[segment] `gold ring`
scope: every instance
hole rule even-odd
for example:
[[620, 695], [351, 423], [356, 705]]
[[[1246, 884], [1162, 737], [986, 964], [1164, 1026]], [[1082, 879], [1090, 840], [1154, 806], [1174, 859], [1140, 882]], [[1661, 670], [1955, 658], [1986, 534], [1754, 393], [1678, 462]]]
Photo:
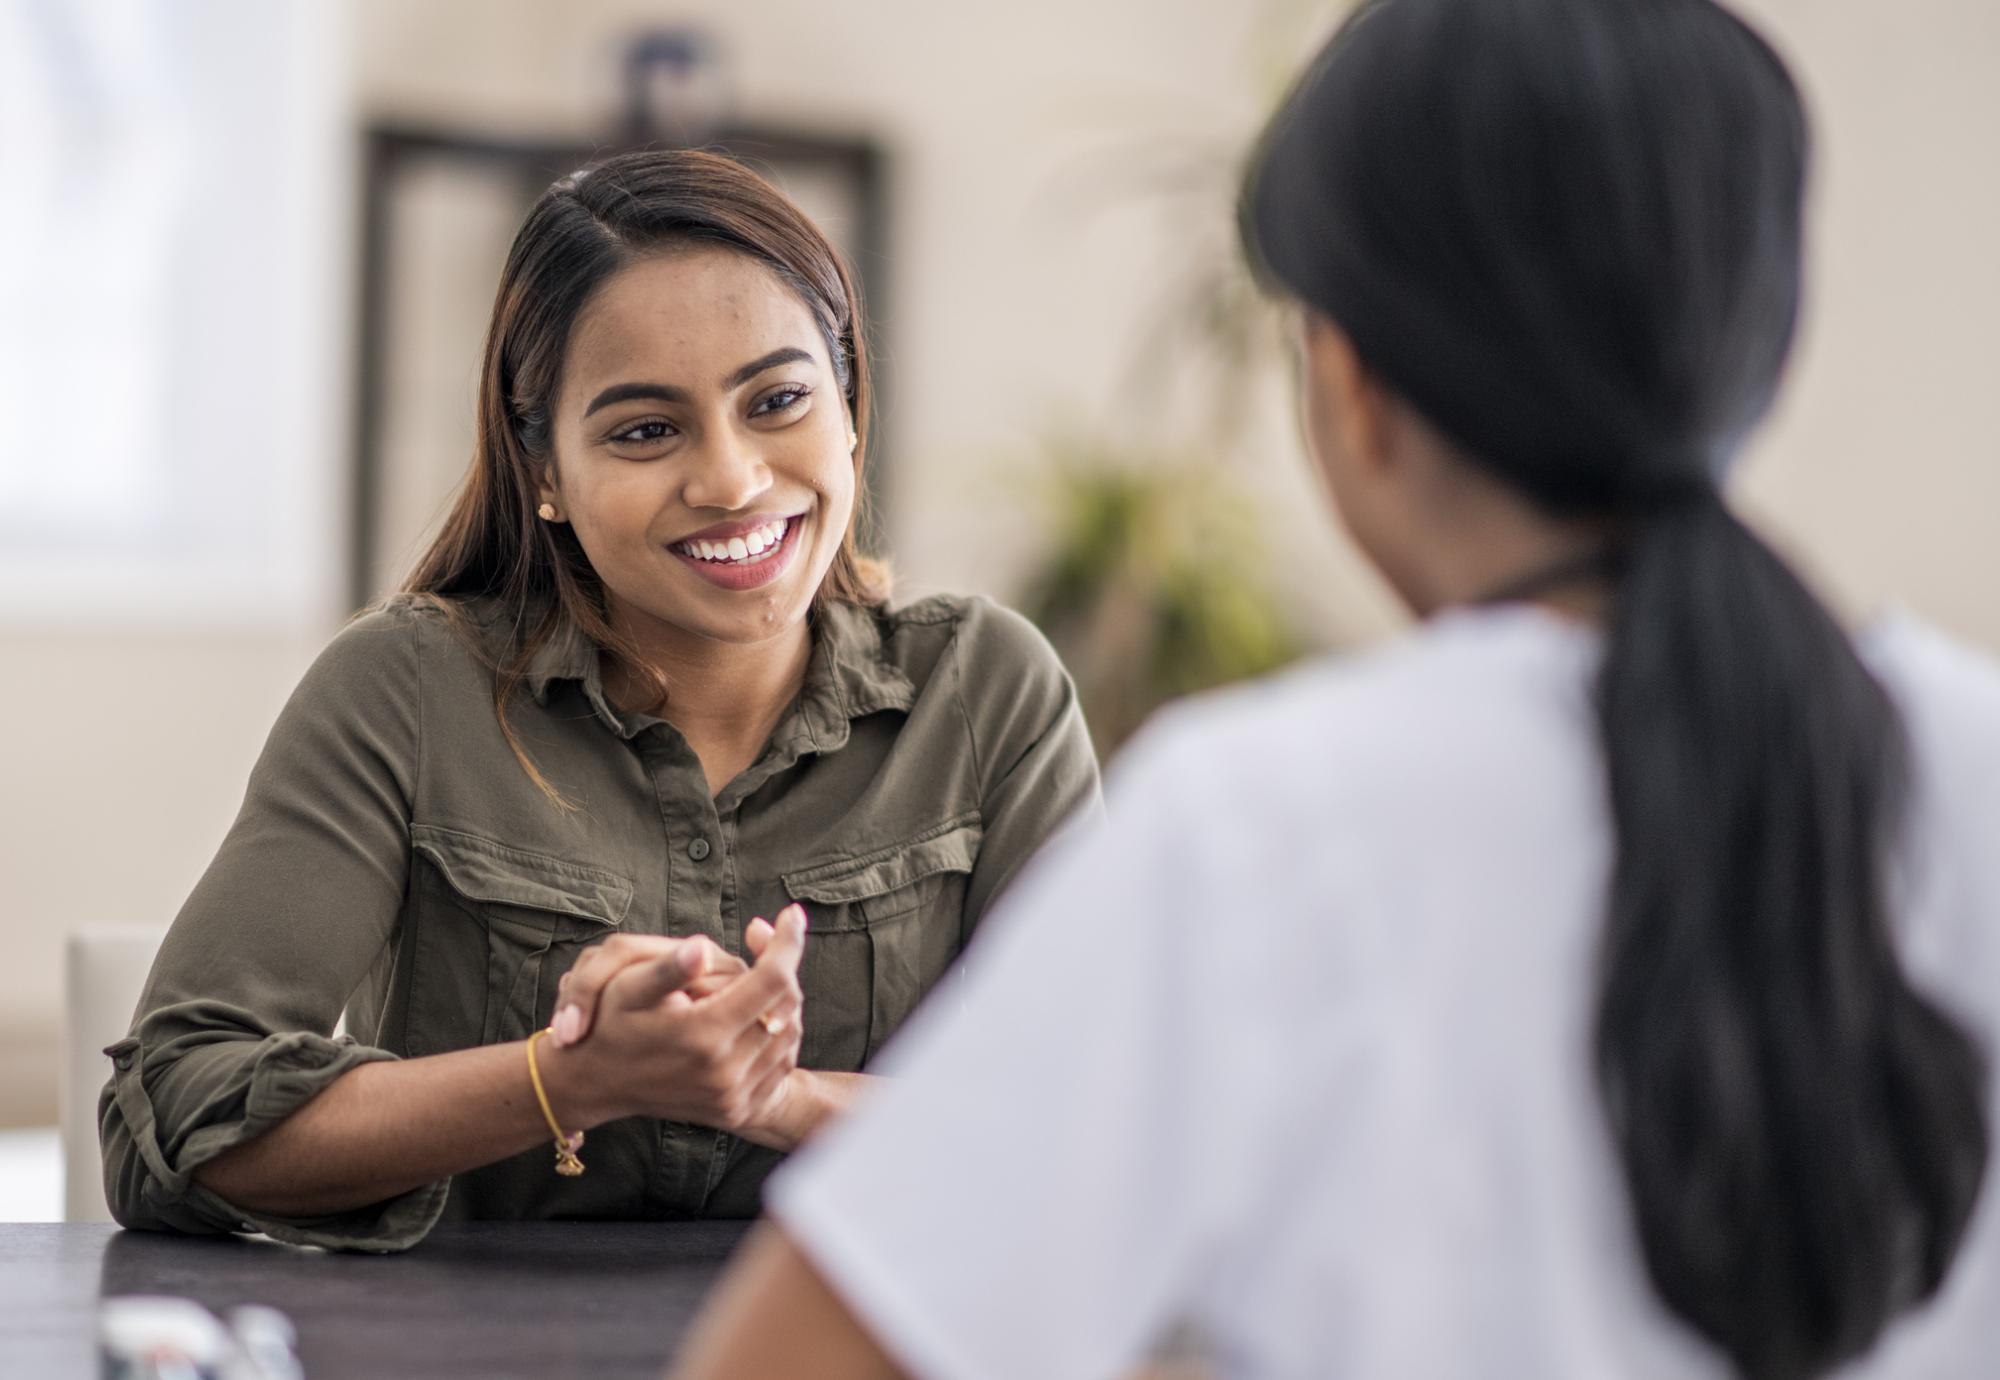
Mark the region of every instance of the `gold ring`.
[[775, 1036], [782, 1032], [786, 1026], [785, 1019], [771, 1012], [765, 1012], [758, 1018], [758, 1022], [768, 1035]]

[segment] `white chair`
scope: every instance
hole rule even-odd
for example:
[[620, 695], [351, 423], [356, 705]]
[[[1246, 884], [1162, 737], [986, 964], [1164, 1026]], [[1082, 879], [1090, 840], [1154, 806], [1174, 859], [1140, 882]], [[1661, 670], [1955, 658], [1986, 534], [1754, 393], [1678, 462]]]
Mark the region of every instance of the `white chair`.
[[112, 1069], [102, 1049], [126, 1035], [147, 976], [166, 931], [163, 927], [91, 928], [68, 935], [65, 960], [65, 1012], [60, 1110], [64, 1173], [64, 1216], [67, 1221], [111, 1221], [102, 1188], [97, 1122], [98, 1096]]

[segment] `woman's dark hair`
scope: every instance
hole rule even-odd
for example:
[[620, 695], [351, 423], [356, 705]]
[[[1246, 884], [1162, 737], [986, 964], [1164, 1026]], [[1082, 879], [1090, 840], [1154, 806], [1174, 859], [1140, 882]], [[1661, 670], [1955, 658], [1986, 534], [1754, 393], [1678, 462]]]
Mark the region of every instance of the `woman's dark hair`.
[[1897, 1313], [1936, 1292], [1959, 1246], [1984, 1176], [1988, 1139], [1982, 1051], [1905, 977], [1892, 935], [1889, 874], [1908, 770], [1902, 723], [1833, 616], [1717, 495], [1725, 465], [1772, 400], [1798, 312], [1806, 126], [1797, 92], [1778, 56], [1749, 27], [1710, 0], [1383, 0], [1363, 6], [1310, 68], [1266, 134], [1243, 197], [1246, 244], [1265, 275], [1340, 326], [1368, 367], [1480, 464], [1551, 514], [1603, 518], [1616, 533], [1606, 651], [1596, 694], [1616, 836], [1595, 1030], [1595, 1067], [1651, 1280], [1664, 1301], [1755, 1378], [1812, 1376], [1867, 1350]]
[[[528, 757], [509, 723], [507, 704], [540, 650], [568, 626], [579, 629], [660, 701], [667, 693], [658, 673], [610, 626], [602, 584], [570, 527], [537, 518], [536, 480], [541, 467], [552, 462], [551, 415], [574, 325], [603, 283], [620, 269], [648, 255], [702, 246], [726, 248], [765, 265], [806, 304], [821, 332], [859, 439], [853, 453], [858, 471], [866, 454], [871, 418], [871, 375], [859, 293], [842, 257], [805, 215], [766, 180], [731, 159], [695, 151], [657, 150], [618, 155], [561, 178], [541, 195], [516, 235], [498, 284], [480, 378], [475, 448], [470, 470], [438, 537], [404, 584], [405, 593], [429, 596], [450, 614], [468, 597], [493, 598], [515, 620], [508, 653], [496, 668], [496, 710], [501, 728], [526, 771], [552, 799], [565, 804]], [[862, 554], [856, 540], [864, 509], [860, 498], [818, 599], [879, 604], [888, 594], [887, 568]]]

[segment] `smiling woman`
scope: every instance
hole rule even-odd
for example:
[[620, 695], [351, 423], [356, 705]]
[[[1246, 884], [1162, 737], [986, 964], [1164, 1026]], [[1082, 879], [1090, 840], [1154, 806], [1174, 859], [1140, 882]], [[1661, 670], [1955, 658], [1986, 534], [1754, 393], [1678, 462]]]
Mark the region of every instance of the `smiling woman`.
[[310, 671], [276, 726], [236, 824], [170, 932], [101, 1103], [107, 1198], [125, 1224], [195, 1231], [261, 1230], [291, 1241], [386, 1250], [414, 1243], [440, 1218], [750, 1216], [779, 1158], [847, 1104], [883, 1044], [950, 968], [1001, 888], [1070, 813], [1096, 801], [1095, 759], [1067, 677], [1027, 622], [982, 600], [940, 597], [894, 606], [884, 570], [855, 541], [870, 399], [865, 334], [849, 274], [821, 233], [767, 183], [725, 159], [685, 151], [626, 155], [558, 181], [531, 210], [504, 268], [485, 351], [474, 462], [443, 531], [400, 595], [351, 623]]
[[[670, 656], [688, 638], [731, 645], [805, 633], [804, 615], [853, 530], [858, 440], [832, 360], [803, 301], [768, 267], [735, 251], [706, 248], [642, 260], [619, 272], [583, 315], [559, 395], [553, 447], [561, 462], [543, 466], [537, 494], [555, 521], [567, 521], [627, 627], [647, 649]], [[719, 377], [714, 364], [760, 351]], [[751, 599], [717, 596], [713, 591], [758, 593]]]

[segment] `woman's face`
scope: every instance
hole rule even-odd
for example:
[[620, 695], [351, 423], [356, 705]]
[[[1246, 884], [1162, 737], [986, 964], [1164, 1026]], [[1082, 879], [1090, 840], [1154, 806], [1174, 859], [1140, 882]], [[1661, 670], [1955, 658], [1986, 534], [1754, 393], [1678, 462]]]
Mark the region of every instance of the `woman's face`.
[[538, 495], [569, 523], [607, 591], [612, 621], [629, 633], [679, 632], [718, 642], [750, 643], [780, 635], [801, 624], [842, 543], [856, 500], [849, 413], [819, 329], [805, 303], [763, 264], [727, 248], [698, 248], [642, 259], [606, 280], [574, 325], [552, 418], [553, 457]]

